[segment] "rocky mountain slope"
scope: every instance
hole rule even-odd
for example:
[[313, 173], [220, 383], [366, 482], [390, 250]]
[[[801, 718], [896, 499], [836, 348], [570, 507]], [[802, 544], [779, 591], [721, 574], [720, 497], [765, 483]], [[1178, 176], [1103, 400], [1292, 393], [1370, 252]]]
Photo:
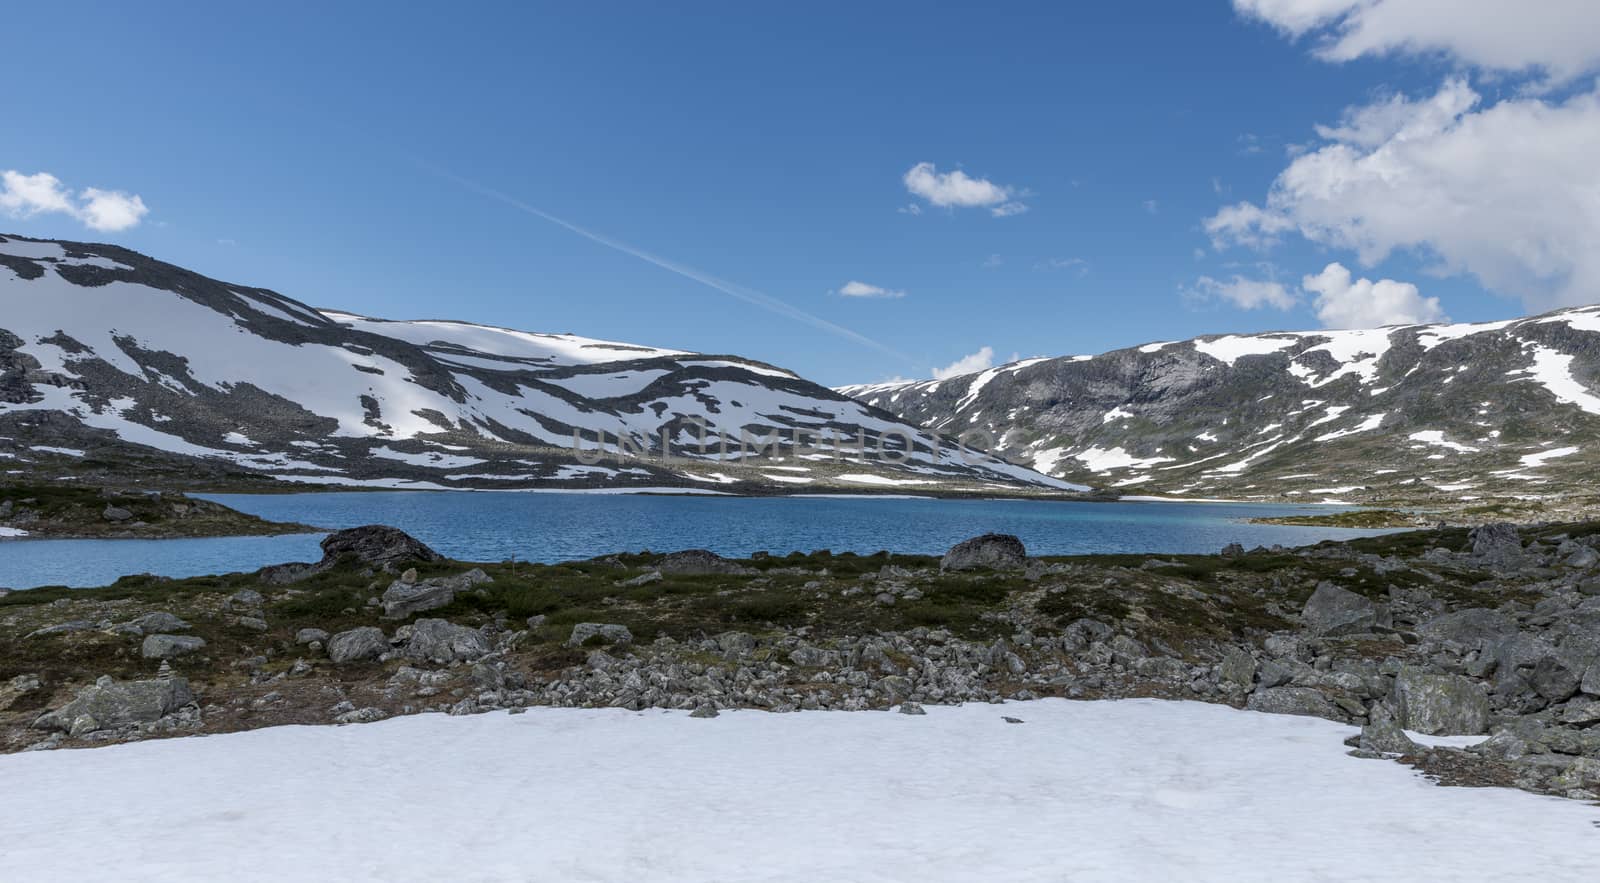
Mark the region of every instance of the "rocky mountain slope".
[[991, 457], [960, 452], [947, 441], [776, 367], [753, 360], [447, 321], [392, 322], [314, 308], [268, 290], [223, 283], [118, 247], [0, 236], [0, 480], [73, 478], [197, 485], [271, 480], [346, 486], [429, 488], [672, 488], [741, 492], [914, 489], [920, 492], [1059, 490], [1069, 485]]
[[1052, 475], [1129, 494], [1465, 505], [1492, 499], [1574, 500], [1596, 494], [1600, 463], [1600, 307], [1581, 307], [1518, 320], [1476, 324], [1394, 326], [1380, 329], [1209, 336], [1178, 342], [1158, 342], [1099, 355], [1033, 359], [943, 380], [850, 386], [839, 391], [940, 433], [979, 432], [968, 441]]

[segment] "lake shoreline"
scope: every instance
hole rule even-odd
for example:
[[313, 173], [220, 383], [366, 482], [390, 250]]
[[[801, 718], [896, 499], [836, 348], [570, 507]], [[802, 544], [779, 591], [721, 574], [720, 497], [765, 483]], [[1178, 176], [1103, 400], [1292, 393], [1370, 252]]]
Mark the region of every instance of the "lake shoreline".
[[[1592, 800], [1585, 777], [1600, 760], [1600, 730], [1583, 729], [1600, 707], [1600, 660], [1561, 694], [1524, 695], [1511, 672], [1474, 664], [1479, 633], [1523, 635], [1570, 671], [1575, 662], [1559, 638], [1590, 615], [1600, 588], [1600, 522], [1518, 530], [1510, 526], [1412, 531], [1298, 548], [1227, 549], [1211, 554], [1030, 556], [1015, 538], [989, 535], [957, 544], [944, 555], [814, 552], [727, 558], [706, 551], [620, 553], [556, 564], [454, 561], [389, 527], [343, 530], [323, 539], [321, 561], [182, 579], [128, 577], [98, 589], [43, 589], [0, 595], [0, 715], [0, 751], [79, 747], [296, 724], [354, 724], [429, 712], [461, 715], [544, 706], [679, 709], [710, 718], [727, 709], [920, 711], [921, 706], [1058, 697], [1192, 699], [1270, 713], [1311, 715], [1362, 727], [1356, 756], [1395, 756], [1451, 784], [1511, 786]], [[1423, 746], [1396, 732], [1399, 726], [1434, 735], [1491, 735], [1486, 750]], [[1577, 753], [1583, 764], [1550, 765], [1530, 741]], [[1408, 677], [1427, 687], [1428, 705], [1406, 701]]]

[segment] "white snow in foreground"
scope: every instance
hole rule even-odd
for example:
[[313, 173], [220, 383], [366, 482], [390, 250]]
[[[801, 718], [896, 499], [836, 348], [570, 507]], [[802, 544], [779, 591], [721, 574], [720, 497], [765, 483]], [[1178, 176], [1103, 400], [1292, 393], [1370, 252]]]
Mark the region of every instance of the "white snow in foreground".
[[11, 537], [11, 538], [28, 536], [27, 531], [19, 528], [4, 526], [0, 526], [0, 538], [4, 538]]
[[238, 734], [0, 757], [7, 798], [0, 806], [0, 832], [7, 878], [22, 880], [370, 880], [813, 881], [1382, 880], [1587, 880], [1600, 856], [1600, 809], [1507, 789], [1440, 788], [1393, 761], [1351, 759], [1341, 742], [1353, 729], [1320, 719], [1266, 715], [1199, 703], [1043, 701], [930, 709], [925, 717], [876, 712], [732, 713], [699, 721], [682, 712], [534, 709], [523, 715], [417, 716], [343, 728], [283, 727]]

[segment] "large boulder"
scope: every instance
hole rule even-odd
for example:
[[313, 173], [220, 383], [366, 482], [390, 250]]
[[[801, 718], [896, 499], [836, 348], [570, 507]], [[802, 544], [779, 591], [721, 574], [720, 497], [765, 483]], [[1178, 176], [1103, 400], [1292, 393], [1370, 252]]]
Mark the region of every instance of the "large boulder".
[[1512, 561], [1521, 557], [1523, 550], [1522, 540], [1516, 526], [1508, 523], [1495, 523], [1478, 526], [1472, 529], [1469, 534], [1472, 555], [1493, 564]]
[[145, 637], [141, 649], [142, 658], [167, 660], [194, 652], [206, 647], [206, 641], [200, 637], [165, 634], [152, 634]]
[[969, 539], [956, 544], [941, 558], [940, 571], [1005, 570], [1024, 570], [1027, 564], [1026, 548], [1020, 539], [1012, 535], [991, 533]]
[[1440, 615], [1424, 622], [1417, 627], [1417, 633], [1430, 640], [1455, 643], [1471, 649], [1483, 641], [1492, 641], [1517, 632], [1517, 622], [1508, 615], [1486, 608], [1470, 608]]
[[81, 690], [75, 698], [63, 707], [40, 716], [32, 725], [37, 728], [63, 731], [75, 736], [102, 730], [153, 722], [195, 701], [186, 679], [179, 677], [120, 682], [106, 675], [92, 685]]
[[169, 633], [189, 630], [191, 626], [188, 622], [169, 612], [157, 611], [140, 616], [123, 624], [120, 629], [132, 634], [143, 635], [158, 633]]
[[1431, 735], [1478, 735], [1487, 732], [1490, 716], [1488, 696], [1473, 680], [1457, 675], [1433, 673], [1411, 666], [1404, 666], [1397, 675], [1391, 700], [1396, 714], [1396, 722], [1404, 728]]
[[444, 560], [443, 556], [399, 529], [380, 525], [370, 525], [333, 532], [320, 543], [325, 555], [318, 566], [326, 569], [344, 558], [353, 558], [362, 563], [377, 566], [385, 570], [395, 570], [401, 563], [418, 562], [431, 562]]
[[420, 619], [410, 627], [409, 635], [403, 646], [403, 652], [409, 658], [414, 660], [442, 664], [458, 661], [473, 661], [489, 653], [492, 649], [489, 639], [479, 630], [459, 625], [440, 619]]
[[1363, 726], [1358, 745], [1360, 749], [1377, 753], [1407, 755], [1421, 752], [1423, 748], [1408, 737], [1400, 725], [1388, 718], [1379, 718]]
[[730, 560], [704, 549], [691, 549], [668, 554], [658, 562], [657, 568], [661, 573], [687, 575], [740, 573], [745, 571], [744, 567]]
[[1302, 610], [1302, 621], [1307, 629], [1315, 634], [1329, 637], [1368, 632], [1377, 624], [1379, 611], [1378, 605], [1364, 597], [1324, 580], [1316, 588]]
[[365, 626], [341, 632], [332, 636], [328, 641], [326, 647], [329, 658], [333, 663], [343, 663], [375, 659], [389, 650], [389, 643], [381, 630], [375, 627]]
[[574, 626], [566, 646], [577, 647], [583, 645], [592, 638], [599, 637], [603, 642], [611, 644], [630, 644], [633, 639], [632, 633], [626, 626], [618, 624], [588, 623], [579, 623]]
[[1289, 687], [1285, 686], [1257, 690], [1248, 697], [1246, 707], [1251, 710], [1268, 713], [1311, 716], [1332, 719], [1343, 719], [1338, 709], [1328, 697], [1316, 689], [1305, 687]]
[[[380, 598], [384, 610], [383, 617], [391, 619], [401, 619], [416, 613], [437, 609], [449, 605], [458, 593], [493, 580], [480, 569], [474, 568], [465, 573], [452, 577], [443, 577], [420, 580], [402, 578], [391, 584]], [[408, 570], [407, 576], [415, 576]]]

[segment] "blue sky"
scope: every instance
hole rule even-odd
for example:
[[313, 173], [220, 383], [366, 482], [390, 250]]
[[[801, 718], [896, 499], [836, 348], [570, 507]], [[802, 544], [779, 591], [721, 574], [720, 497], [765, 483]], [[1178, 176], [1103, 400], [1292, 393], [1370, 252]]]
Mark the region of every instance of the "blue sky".
[[[1507, 37], [1489, 12], [1476, 32], [1411, 33], [1379, 13], [1428, 0], [1352, 0], [1343, 16], [1318, 20], [1316, 0], [1112, 4], [685, 4], [478, 4], [405, 11], [390, 4], [273, 4], [203, 15], [177, 4], [32, 4], [7, 10], [8, 45], [0, 60], [6, 91], [0, 170], [58, 178], [66, 209], [0, 192], [0, 229], [26, 235], [112, 241], [226, 280], [273, 288], [303, 301], [391, 318], [451, 318], [762, 358], [828, 384], [926, 376], [953, 363], [1090, 352], [1198, 334], [1359, 323], [1371, 317], [1493, 319], [1586, 299], [1594, 260], [1581, 255], [1600, 213], [1577, 225], [1518, 220], [1520, 207], [1548, 205], [1558, 180], [1467, 186], [1483, 174], [1454, 164], [1464, 140], [1489, 165], [1574, 166], [1592, 143], [1593, 52], [1540, 35]], [[1440, 150], [1411, 160], [1417, 190], [1371, 191], [1372, 168], [1429, 109], [1457, 100], [1419, 142]], [[1569, 116], [1573, 137], [1544, 139], [1550, 158], [1474, 133], [1517, 111]], [[98, 221], [83, 209], [86, 187], [138, 197], [145, 213]], [[662, 260], [655, 264], [518, 207], [515, 201]], [[1352, 200], [1324, 199], [1311, 175], [1333, 174]], [[1551, 34], [1585, 25], [1560, 9], [1540, 19]], [[1348, 107], [1370, 108], [1330, 137]], [[871, 286], [903, 296], [846, 296]], [[1492, 242], [1533, 243], [1500, 255]], [[1241, 202], [1261, 211], [1218, 215]]]

